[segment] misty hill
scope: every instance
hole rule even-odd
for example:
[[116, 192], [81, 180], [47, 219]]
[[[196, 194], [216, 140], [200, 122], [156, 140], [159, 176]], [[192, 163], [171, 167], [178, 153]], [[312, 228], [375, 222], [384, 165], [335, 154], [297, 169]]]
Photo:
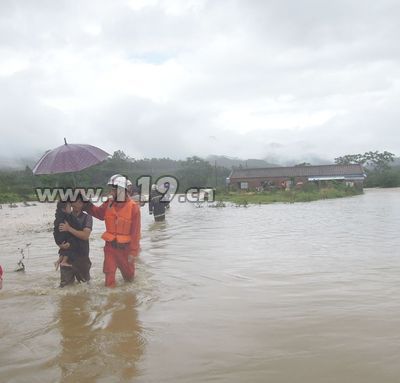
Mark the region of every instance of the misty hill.
[[389, 165], [396, 167], [400, 167], [400, 157], [395, 158], [394, 161]]
[[313, 165], [324, 165], [333, 164], [333, 160], [331, 159], [322, 158], [314, 155], [304, 155], [296, 158], [282, 159], [284, 158], [275, 157], [273, 156], [264, 158], [265, 161], [271, 163], [280, 164], [277, 166], [294, 166], [300, 164], [307, 163]]
[[218, 164], [216, 166], [224, 167], [230, 169], [233, 167], [240, 167], [238, 166], [253, 168], [276, 167], [280, 166], [279, 165], [272, 163], [266, 161], [261, 159], [242, 159], [234, 157], [222, 156], [214, 155], [210, 155], [204, 159], [212, 165]]
[[[251, 168], [276, 167], [283, 166], [293, 166], [305, 162], [314, 165], [319, 165], [330, 164], [334, 162], [315, 157], [287, 160], [284, 161], [274, 157], [261, 159], [243, 159], [235, 157], [231, 157], [222, 155], [210, 155], [203, 159], [213, 167], [216, 163], [218, 167], [223, 167], [230, 170], [233, 167], [239, 167], [239, 166]], [[151, 159], [145, 158], [134, 160], [136, 169], [149, 169], [173, 173], [180, 167], [180, 163], [184, 160], [173, 160], [169, 158], [153, 158]], [[23, 170], [28, 165], [31, 169], [40, 157], [38, 155], [37, 158], [12, 158], [0, 157], [0, 170]], [[390, 165], [394, 167], [400, 167], [400, 157], [396, 157]]]
[[0, 157], [0, 169], [3, 170], [21, 170], [25, 168], [26, 166], [33, 167], [33, 166], [39, 158], [35, 159], [29, 158], [19, 158], [15, 159], [11, 158]]
[[[218, 167], [224, 167], [228, 169], [232, 169], [232, 167], [240, 167], [238, 166], [255, 168], [270, 167], [276, 167], [281, 165], [260, 159], [242, 159], [233, 157], [214, 155], [210, 155], [203, 160], [207, 161], [210, 165], [215, 166], [215, 160]], [[155, 158], [149, 159], [146, 158], [142, 159], [136, 159], [135, 164], [139, 169], [146, 168], [151, 168], [155, 170], [162, 170], [167, 172], [174, 172], [179, 166], [180, 161], [174, 160], [167, 158]], [[28, 165], [31, 169], [40, 157], [35, 159], [31, 158], [20, 159], [0, 158], [0, 169], [5, 170], [22, 170]]]

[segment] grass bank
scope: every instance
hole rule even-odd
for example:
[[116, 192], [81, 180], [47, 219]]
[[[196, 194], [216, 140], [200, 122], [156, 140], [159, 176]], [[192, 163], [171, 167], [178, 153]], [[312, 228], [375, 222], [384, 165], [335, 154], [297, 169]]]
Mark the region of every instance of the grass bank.
[[34, 194], [27, 195], [25, 194], [23, 195], [15, 193], [9, 192], [11, 193], [6, 192], [8, 193], [0, 193], [0, 204], [13, 203], [21, 202], [26, 201], [36, 201], [37, 199], [36, 195]]
[[297, 190], [283, 191], [259, 192], [218, 192], [216, 195], [216, 201], [230, 202], [243, 205], [248, 204], [267, 204], [279, 202], [287, 203], [306, 202], [328, 199], [341, 198], [358, 195], [364, 193], [360, 190], [357, 190], [353, 188], [345, 188], [341, 189], [335, 188], [325, 188], [323, 189], [308, 191]]

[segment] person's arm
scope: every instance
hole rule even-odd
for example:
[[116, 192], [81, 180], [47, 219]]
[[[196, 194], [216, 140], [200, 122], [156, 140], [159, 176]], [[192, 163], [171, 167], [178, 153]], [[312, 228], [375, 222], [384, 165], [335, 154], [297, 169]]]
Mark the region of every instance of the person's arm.
[[68, 242], [63, 241], [60, 245], [59, 243], [58, 246], [61, 250], [65, 250], [69, 248], [70, 247], [70, 243]]
[[130, 251], [130, 255], [137, 256], [139, 253], [140, 248], [141, 226], [141, 218], [140, 207], [135, 203], [134, 207], [132, 210], [132, 217], [131, 234]]
[[152, 214], [153, 212], [154, 204], [153, 199], [151, 193], [149, 196], [148, 208], [149, 206], [149, 214]]
[[85, 228], [82, 230], [77, 230], [73, 228], [72, 228], [68, 223], [63, 225], [68, 225], [68, 227], [67, 231], [77, 238], [82, 240], [87, 241], [89, 238], [91, 233], [91, 229], [87, 228]]
[[109, 205], [109, 201], [105, 201], [101, 206], [95, 206], [93, 203], [89, 202], [88, 202], [86, 208], [85, 206], [85, 211], [86, 211], [92, 216], [100, 220], [104, 220], [105, 218], [106, 209], [107, 209]]
[[60, 231], [66, 231], [70, 233], [77, 238], [81, 240], [87, 241], [89, 239], [92, 229], [92, 217], [88, 215], [86, 215], [85, 226], [82, 230], [78, 230], [74, 228], [66, 221], [62, 224], [61, 223], [59, 227]]

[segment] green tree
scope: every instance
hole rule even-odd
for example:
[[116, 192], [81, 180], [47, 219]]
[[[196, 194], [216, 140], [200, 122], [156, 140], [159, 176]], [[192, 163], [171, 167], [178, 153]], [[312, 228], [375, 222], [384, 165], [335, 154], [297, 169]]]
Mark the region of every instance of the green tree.
[[335, 163], [340, 165], [355, 164], [359, 164], [364, 165], [367, 176], [365, 187], [392, 187], [400, 185], [400, 180], [399, 171], [391, 169], [391, 163], [394, 161], [395, 155], [387, 151], [382, 152], [376, 151], [370, 151], [363, 154], [358, 154], [346, 155], [341, 157], [335, 158]]
[[128, 156], [121, 150], [118, 150], [114, 152], [111, 159], [113, 160], [111, 161], [117, 161], [121, 162], [130, 161], [133, 160]]
[[212, 166], [206, 161], [196, 156], [191, 157], [187, 157], [186, 161], [181, 161], [181, 168], [176, 173], [180, 186], [180, 190], [183, 191], [189, 188], [194, 187], [206, 187], [208, 179], [212, 176], [213, 172]]
[[389, 164], [393, 162], [395, 155], [387, 151], [381, 153], [378, 151], [370, 151], [363, 154], [353, 154], [335, 158], [335, 163], [341, 165], [355, 164], [359, 164], [370, 167], [378, 171], [388, 170], [391, 166]]

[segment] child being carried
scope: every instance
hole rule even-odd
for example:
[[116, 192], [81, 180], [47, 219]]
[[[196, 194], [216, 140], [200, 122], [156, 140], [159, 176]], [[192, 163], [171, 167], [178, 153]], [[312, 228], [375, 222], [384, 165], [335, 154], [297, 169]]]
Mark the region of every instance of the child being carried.
[[70, 233], [66, 231], [59, 231], [59, 225], [66, 222], [73, 228], [80, 231], [80, 225], [77, 219], [71, 214], [72, 210], [70, 202], [58, 201], [55, 215], [54, 228], [53, 233], [56, 244], [60, 245], [64, 243], [69, 243], [69, 247], [66, 249], [60, 249], [58, 253], [59, 253], [59, 259], [55, 263], [56, 271], [59, 266], [65, 266], [70, 267], [72, 266], [70, 262], [73, 262], [79, 254], [79, 240], [74, 236]]

